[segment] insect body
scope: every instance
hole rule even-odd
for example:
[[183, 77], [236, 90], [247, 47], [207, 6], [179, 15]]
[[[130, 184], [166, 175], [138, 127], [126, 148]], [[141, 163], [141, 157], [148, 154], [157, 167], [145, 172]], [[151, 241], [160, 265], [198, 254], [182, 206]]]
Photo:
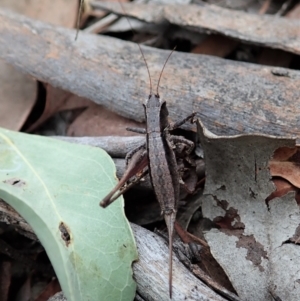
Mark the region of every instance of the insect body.
[[172, 246], [174, 230], [174, 226], [179, 198], [179, 183], [180, 179], [177, 166], [175, 155], [172, 148], [169, 131], [167, 129], [169, 124], [167, 119], [168, 113], [166, 102], [161, 100], [158, 95], [150, 95], [149, 98], [144, 105], [147, 125], [147, 146], [149, 173], [154, 191], [159, 204], [167, 226], [169, 239], [169, 290], [170, 298], [172, 295]]

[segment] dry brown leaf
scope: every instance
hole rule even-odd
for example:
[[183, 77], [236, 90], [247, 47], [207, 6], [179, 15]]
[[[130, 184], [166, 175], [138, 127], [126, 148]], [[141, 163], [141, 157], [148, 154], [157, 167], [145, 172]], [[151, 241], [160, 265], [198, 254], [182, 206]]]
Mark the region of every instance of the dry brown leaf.
[[267, 203], [273, 199], [277, 197], [281, 197], [292, 191], [297, 191], [297, 190], [292, 184], [287, 181], [283, 179], [277, 178], [279, 179], [273, 179], [273, 182], [276, 188], [276, 190], [270, 194], [270, 195], [266, 200]]
[[286, 147], [281, 147], [274, 152], [272, 160], [279, 161], [285, 161], [291, 158], [292, 157], [298, 152], [298, 148], [296, 147], [292, 148]]
[[46, 0], [0, 0], [0, 6], [2, 7], [11, 9], [17, 12], [32, 18], [58, 25], [66, 27], [73, 28], [76, 22], [78, 9], [78, 0], [54, 0], [50, 1]]
[[46, 90], [47, 91], [46, 102], [44, 110], [41, 116], [33, 124], [28, 127], [27, 131], [30, 132], [36, 129], [48, 119], [56, 113], [60, 111], [76, 109], [88, 107], [92, 103], [88, 99], [77, 96], [71, 93], [58, 88], [55, 88], [49, 84], [45, 84]]
[[126, 130], [126, 127], [141, 127], [141, 124], [128, 119], [114, 113], [95, 103], [91, 103], [87, 109], [81, 114], [74, 121], [70, 126], [67, 132], [67, 136], [106, 136], [110, 135], [125, 136], [131, 136], [134, 134]]
[[30, 77], [20, 72], [11, 66], [0, 60], [0, 126], [9, 129], [17, 131], [21, 129], [29, 114], [32, 109], [36, 99], [37, 90], [36, 86], [36, 82]]
[[269, 164], [270, 172], [272, 176], [282, 177], [284, 179], [288, 181], [293, 185], [298, 188], [300, 188], [300, 149], [297, 147], [291, 148], [285, 147], [277, 149], [274, 153], [272, 160], [270, 160]]
[[203, 54], [211, 55], [219, 57], [224, 57], [228, 55], [235, 49], [239, 42], [236, 40], [234, 40], [225, 36], [220, 35], [216, 34], [218, 35], [210, 35], [203, 41], [198, 45], [191, 51], [192, 53]]
[[[37, 89], [36, 82], [29, 77], [23, 74], [1, 61], [0, 64], [0, 105], [1, 109], [0, 114], [0, 126], [14, 130], [20, 130], [25, 122], [36, 100], [36, 91]], [[55, 0], [51, 1], [43, 0], [33, 0], [29, 1], [23, 0], [0, 0], [0, 6], [10, 9], [36, 19], [67, 27], [73, 27], [76, 21], [77, 16], [78, 2], [77, 0]]]
[[295, 163], [296, 162], [291, 162], [285, 161], [287, 162], [270, 161], [270, 169], [272, 176], [277, 176], [281, 177], [285, 179], [295, 186], [299, 188], [300, 188], [300, 165]]

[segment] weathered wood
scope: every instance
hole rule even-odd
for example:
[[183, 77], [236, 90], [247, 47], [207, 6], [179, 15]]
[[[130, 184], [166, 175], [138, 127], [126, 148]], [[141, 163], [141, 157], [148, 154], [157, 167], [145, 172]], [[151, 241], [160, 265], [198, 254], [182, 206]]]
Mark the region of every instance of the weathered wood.
[[[217, 33], [246, 42], [283, 50], [298, 54], [300, 54], [300, 21], [288, 19], [276, 16], [266, 15], [261, 15], [230, 9], [223, 8], [212, 4], [207, 4], [203, 2], [200, 6], [191, 4], [185, 5], [176, 4], [138, 3], [124, 3], [126, 15], [130, 16], [142, 21], [153, 23], [169, 22], [176, 25], [200, 32]], [[91, 1], [91, 6], [102, 9], [122, 15], [125, 14], [119, 3]]]
[[[162, 238], [143, 228], [133, 224], [131, 224], [136, 240], [139, 255], [139, 259], [133, 266], [135, 278], [139, 275], [144, 275], [138, 278], [137, 291], [145, 300], [169, 300], [168, 295], [168, 264], [168, 247]], [[226, 300], [206, 287], [200, 280], [196, 278], [190, 273], [188, 271], [178, 259], [174, 255], [173, 270], [174, 268], [173, 287], [173, 293], [172, 300], [190, 300], [209, 301]], [[150, 276], [155, 274], [155, 277]]]
[[[161, 82], [160, 95], [168, 101], [171, 119], [178, 120], [194, 111], [200, 112], [201, 118], [208, 129], [219, 135], [225, 134], [256, 133], [286, 136], [300, 136], [300, 108], [299, 104], [300, 94], [300, 72], [282, 68], [263, 67], [258, 65], [242, 63], [206, 56], [174, 52], [164, 72]], [[78, 42], [74, 41], [75, 31], [53, 26], [6, 11], [0, 10], [0, 57], [27, 73], [41, 80], [90, 99], [124, 116], [139, 121], [144, 121], [144, 113], [141, 105], [148, 92], [149, 83], [146, 69], [136, 44], [122, 41], [112, 38], [80, 33]], [[155, 84], [169, 51], [160, 50], [143, 47]]]

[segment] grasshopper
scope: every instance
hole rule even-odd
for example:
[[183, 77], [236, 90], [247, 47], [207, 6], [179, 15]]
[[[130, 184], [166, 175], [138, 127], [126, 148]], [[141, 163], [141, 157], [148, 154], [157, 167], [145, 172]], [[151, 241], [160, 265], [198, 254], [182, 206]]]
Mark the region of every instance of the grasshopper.
[[[150, 85], [150, 93], [143, 105], [145, 114], [146, 124], [146, 129], [128, 129], [135, 132], [146, 134], [146, 143], [128, 153], [126, 157], [127, 169], [125, 173], [119, 182], [105, 198], [99, 204], [104, 208], [108, 206], [127, 190], [139, 181], [145, 174], [149, 173], [154, 192], [158, 201], [168, 229], [169, 245], [169, 295], [172, 299], [172, 250], [174, 231], [174, 226], [179, 200], [180, 188], [180, 184], [184, 184], [179, 173], [175, 154], [174, 150], [177, 144], [184, 144], [186, 156], [190, 154], [194, 147], [194, 143], [180, 136], [173, 136], [170, 132], [194, 117], [195, 113], [192, 114], [180, 121], [173, 124], [168, 123], [168, 111], [166, 101], [161, 99], [158, 91], [160, 80], [167, 62], [174, 50], [169, 55], [165, 62], [159, 77], [156, 93], [152, 93], [152, 86], [150, 73], [148, 65], [140, 45], [137, 44], [139, 48], [146, 66], [148, 73]], [[84, 1], [80, 1], [80, 11], [77, 26], [78, 29], [82, 5]], [[124, 12], [124, 8], [120, 2], [121, 7]], [[128, 19], [127, 19], [131, 28], [132, 27]]]
[[[190, 154], [194, 147], [194, 143], [182, 137], [170, 135], [170, 131], [175, 129], [194, 117], [195, 113], [174, 124], [168, 123], [168, 111], [166, 102], [160, 98], [158, 91], [160, 76], [155, 94], [152, 93], [151, 79], [149, 70], [141, 48], [140, 49], [148, 70], [150, 82], [150, 93], [143, 105], [146, 119], [146, 130], [142, 129], [129, 129], [133, 131], [146, 134], [146, 143], [129, 153], [126, 157], [127, 162], [132, 158], [124, 175], [117, 185], [99, 204], [104, 208], [109, 205], [137, 181], [131, 182], [126, 186], [123, 186], [130, 177], [139, 170], [143, 172], [138, 177], [139, 180], [148, 171], [154, 191], [161, 208], [161, 212], [164, 217], [167, 226], [169, 239], [169, 293], [171, 299], [172, 297], [172, 249], [174, 230], [174, 226], [179, 200], [180, 188], [180, 184], [184, 184], [180, 176], [174, 151], [175, 143], [181, 143], [187, 145], [186, 155]], [[144, 171], [145, 166], [148, 165], [148, 170]], [[120, 193], [114, 194], [121, 188]], [[167, 59], [161, 73], [162, 73], [168, 59]]]

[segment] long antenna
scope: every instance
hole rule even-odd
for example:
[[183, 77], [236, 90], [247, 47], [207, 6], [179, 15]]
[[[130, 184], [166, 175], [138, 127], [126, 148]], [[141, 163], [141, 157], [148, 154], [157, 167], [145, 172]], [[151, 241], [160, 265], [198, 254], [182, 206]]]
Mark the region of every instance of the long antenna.
[[[150, 73], [148, 65], [143, 52], [141, 47], [139, 43], [137, 43], [146, 66], [149, 78], [150, 88], [150, 95], [152, 95], [152, 82]], [[118, 1], [123, 11], [124, 15], [127, 20], [130, 27], [132, 31], [133, 32], [134, 32], [133, 28], [128, 17], [127, 18], [126, 13], [123, 5], [122, 2]]]
[[168, 56], [165, 62], [161, 71], [157, 85], [157, 89], [156, 92], [157, 96], [159, 96], [159, 91], [158, 93], [160, 81], [165, 67], [171, 55], [172, 55], [176, 48], [176, 46], [175, 46]]

